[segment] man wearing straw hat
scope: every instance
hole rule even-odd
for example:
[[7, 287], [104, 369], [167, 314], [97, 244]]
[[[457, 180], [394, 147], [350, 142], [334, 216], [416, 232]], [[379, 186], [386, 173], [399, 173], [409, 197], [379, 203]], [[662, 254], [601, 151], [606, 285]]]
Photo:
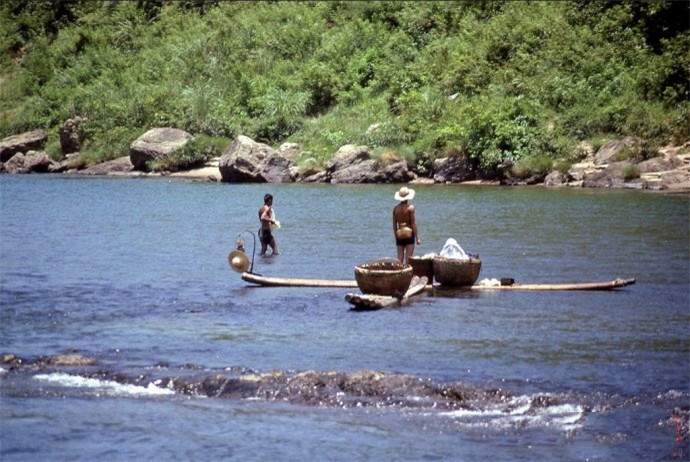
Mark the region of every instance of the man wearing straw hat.
[[413, 256], [415, 244], [421, 244], [418, 234], [415, 216], [415, 207], [409, 202], [415, 197], [415, 190], [403, 186], [395, 193], [394, 198], [400, 202], [393, 210], [393, 227], [396, 243], [398, 260], [405, 265], [407, 265], [410, 257]]

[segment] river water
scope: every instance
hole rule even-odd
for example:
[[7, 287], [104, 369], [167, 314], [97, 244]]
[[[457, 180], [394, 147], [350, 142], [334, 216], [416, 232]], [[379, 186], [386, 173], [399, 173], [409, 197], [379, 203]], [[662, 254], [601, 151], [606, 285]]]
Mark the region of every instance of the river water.
[[[690, 270], [689, 197], [625, 191], [447, 186], [418, 186], [415, 200], [422, 244], [416, 253], [438, 252], [449, 236], [483, 259], [481, 278], [512, 277], [521, 282], [583, 282], [635, 276], [637, 284], [614, 292], [494, 292], [426, 296], [408, 307], [367, 312], [352, 312], [343, 298], [348, 289], [250, 288], [228, 266], [227, 257], [239, 232], [258, 228], [257, 212], [265, 192], [272, 192], [282, 229], [275, 232], [283, 254], [274, 258], [256, 258], [255, 271], [265, 275], [351, 279], [354, 265], [381, 256], [394, 256], [390, 218], [397, 186], [263, 185], [208, 184], [162, 179], [126, 179], [0, 175], [0, 353], [16, 354], [23, 364], [5, 362], [0, 371], [0, 460], [140, 460], [144, 458], [278, 460], [663, 460], [688, 458], [687, 411], [690, 395]], [[97, 361], [91, 366], [59, 366], [55, 356], [74, 353]]]

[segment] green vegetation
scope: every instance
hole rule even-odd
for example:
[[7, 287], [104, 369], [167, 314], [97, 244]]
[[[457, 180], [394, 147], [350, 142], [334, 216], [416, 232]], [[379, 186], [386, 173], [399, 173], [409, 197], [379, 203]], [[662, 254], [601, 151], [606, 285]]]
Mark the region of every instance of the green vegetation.
[[630, 164], [632, 165], [626, 165], [623, 171], [623, 176], [626, 182], [640, 177], [640, 169], [636, 165]]
[[660, 142], [690, 138], [690, 102], [688, 86], [690, 67], [689, 5], [685, 2], [652, 1], [644, 2], [578, 0], [569, 2], [230, 2], [203, 0], [168, 1], [6, 0], [0, 7], [0, 45], [3, 49], [0, 79], [0, 137], [38, 127], [55, 130], [68, 116], [86, 116], [85, 160], [89, 163], [125, 155], [132, 140], [153, 126], [170, 126], [208, 136], [161, 168], [178, 168], [204, 161], [219, 145], [208, 140], [243, 134], [273, 145], [289, 140], [303, 144], [302, 167], [321, 165], [344, 143], [366, 144], [382, 155], [402, 157], [425, 169], [435, 157], [461, 152], [487, 173], [508, 159], [532, 172], [558, 161], [577, 161], [577, 143], [586, 139], [596, 146], [615, 136], [632, 135]]
[[535, 175], [545, 175], [553, 168], [553, 161], [551, 158], [544, 155], [538, 155], [536, 156], [527, 156], [519, 159], [511, 169], [511, 174], [517, 178], [523, 179]]

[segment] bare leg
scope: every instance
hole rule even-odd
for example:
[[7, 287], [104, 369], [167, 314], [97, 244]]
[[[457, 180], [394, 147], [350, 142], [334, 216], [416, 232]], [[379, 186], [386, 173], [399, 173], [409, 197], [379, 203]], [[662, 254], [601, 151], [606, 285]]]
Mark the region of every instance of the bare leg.
[[404, 251], [405, 247], [403, 246], [396, 246], [397, 250], [397, 256], [398, 260], [402, 263], [404, 263]]
[[279, 255], [277, 244], [275, 238], [272, 238], [271, 241], [270, 245], [272, 249], [272, 255]]
[[261, 249], [260, 256], [265, 256], [268, 245], [262, 242], [261, 245]]
[[409, 263], [409, 258], [413, 256], [414, 250], [414, 244], [410, 244], [412, 245], [406, 245], [403, 249], [404, 257], [402, 261], [406, 267]]
[[413, 256], [415, 247], [415, 245], [413, 244], [406, 246], [406, 256], [409, 261], [409, 258]]

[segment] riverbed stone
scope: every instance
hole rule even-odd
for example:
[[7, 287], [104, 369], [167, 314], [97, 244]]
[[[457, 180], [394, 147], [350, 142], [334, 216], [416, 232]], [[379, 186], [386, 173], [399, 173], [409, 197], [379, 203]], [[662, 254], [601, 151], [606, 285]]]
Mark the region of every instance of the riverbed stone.
[[0, 162], [6, 162], [12, 158], [16, 153], [25, 153], [31, 150], [39, 150], [44, 147], [48, 136], [46, 130], [38, 129], [10, 136], [0, 140]]
[[129, 156], [131, 162], [136, 170], [147, 171], [148, 169], [147, 163], [153, 160], [164, 158], [173, 152], [184, 147], [192, 138], [192, 135], [183, 130], [168, 127], [151, 129], [139, 137], [131, 144]]

